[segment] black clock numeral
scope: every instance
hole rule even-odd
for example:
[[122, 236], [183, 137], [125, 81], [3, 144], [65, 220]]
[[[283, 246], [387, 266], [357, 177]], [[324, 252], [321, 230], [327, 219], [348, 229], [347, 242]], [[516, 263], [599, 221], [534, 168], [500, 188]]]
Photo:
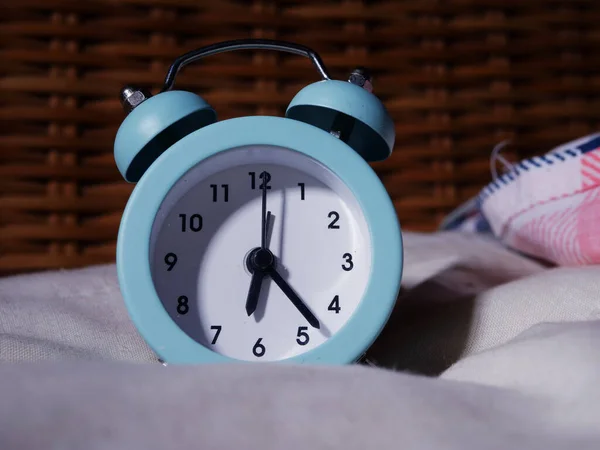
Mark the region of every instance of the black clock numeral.
[[301, 200], [305, 200], [305, 183], [298, 183], [298, 185], [300, 188], [300, 196]]
[[192, 231], [197, 232], [201, 230], [203, 226], [203, 217], [199, 214], [192, 214], [189, 218], [189, 222], [187, 214], [178, 214], [181, 219], [181, 231], [186, 232], [188, 228]]
[[334, 311], [338, 315], [341, 309], [341, 308], [339, 304], [339, 295], [335, 295], [333, 299], [329, 305], [328, 308], [329, 311]]
[[304, 326], [300, 326], [299, 328], [298, 326], [297, 337], [296, 341], [299, 345], [303, 346], [308, 344], [310, 339], [308, 333], [307, 334], [308, 327]]
[[328, 218], [333, 218], [333, 220], [329, 223], [328, 228], [329, 229], [338, 229], [340, 228], [338, 224], [337, 226], [337, 222], [340, 218], [340, 217], [339, 213], [335, 211], [331, 211], [328, 215]]
[[[229, 198], [229, 185], [227, 184], [222, 184], [221, 187], [223, 191], [223, 200], [224, 202], [228, 202]], [[216, 184], [211, 184], [210, 186], [212, 190], [213, 203], [218, 201], [218, 185]]]
[[175, 254], [171, 252], [165, 255], [164, 262], [169, 266], [167, 270], [167, 271], [171, 271], [176, 264], [178, 259], [176, 254]]
[[[271, 189], [271, 185], [270, 187], [269, 183], [271, 180], [271, 176], [269, 172], [263, 171], [258, 176], [262, 181], [258, 187], [258, 189], [263, 189], [264, 185], [266, 185], [266, 189]], [[256, 179], [256, 172], [248, 172], [249, 175], [251, 179], [251, 189], [255, 190], [257, 186]]]
[[261, 344], [262, 338], [259, 338], [254, 345], [252, 349], [253, 354], [257, 357], [261, 357], [265, 355], [266, 350], [265, 346]]
[[259, 178], [263, 181], [262, 182], [259, 187], [259, 189], [264, 189], [266, 186], [266, 189], [271, 189], [271, 185], [270, 187], [269, 183], [271, 180], [271, 176], [269, 172], [264, 171], [259, 174]]
[[186, 315], [189, 311], [188, 299], [187, 296], [183, 296], [178, 297], [177, 302], [178, 302], [177, 309], [177, 313], [181, 315]]
[[354, 265], [353, 261], [352, 256], [350, 253], [346, 253], [343, 255], [344, 261], [345, 259], [345, 264], [342, 264], [342, 269], [346, 271], [349, 271], [353, 269]]
[[216, 332], [211, 342], [212, 345], [216, 344], [217, 341], [222, 329], [222, 326], [218, 325], [214, 325], [209, 328], [212, 330], [216, 330]]

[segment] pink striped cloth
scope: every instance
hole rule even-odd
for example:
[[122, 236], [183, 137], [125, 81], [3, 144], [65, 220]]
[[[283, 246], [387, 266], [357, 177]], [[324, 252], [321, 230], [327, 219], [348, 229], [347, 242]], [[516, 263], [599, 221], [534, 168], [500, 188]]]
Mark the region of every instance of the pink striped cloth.
[[600, 132], [564, 144], [543, 155], [523, 160], [516, 164], [504, 162], [508, 169], [484, 188], [478, 196], [452, 213], [442, 225], [442, 229], [455, 229], [478, 232], [491, 233], [509, 247], [522, 253], [560, 265], [573, 266], [600, 264]]

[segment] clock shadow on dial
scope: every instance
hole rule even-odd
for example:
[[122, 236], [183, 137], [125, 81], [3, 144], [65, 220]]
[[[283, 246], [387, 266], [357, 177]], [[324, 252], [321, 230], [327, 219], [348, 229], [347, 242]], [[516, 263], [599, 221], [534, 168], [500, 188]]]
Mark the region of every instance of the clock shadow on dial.
[[[368, 243], [362, 239], [352, 211], [334, 190], [318, 179], [294, 168], [273, 164], [242, 164], [214, 173], [195, 177], [192, 172], [177, 183], [180, 192], [165, 200], [159, 211], [153, 233], [151, 269], [155, 287], [161, 302], [172, 319], [187, 335], [212, 351], [240, 360], [267, 361], [283, 359], [311, 350], [324, 342], [346, 322], [358, 304], [367, 282], [371, 260], [361, 268], [361, 262], [369, 258]], [[313, 328], [272, 280], [267, 278], [263, 281], [256, 311], [250, 318], [244, 309], [252, 275], [245, 264], [248, 253], [261, 244], [261, 180], [256, 176], [265, 170], [272, 175], [267, 196], [267, 209], [272, 212], [267, 242], [278, 260], [277, 269], [318, 319], [321, 325], [320, 329]], [[354, 272], [344, 269], [355, 265]], [[256, 174], [252, 184], [250, 173]]]
[[[163, 305], [171, 317], [182, 330], [194, 340], [211, 349], [218, 351], [218, 336], [214, 345], [216, 334], [222, 332], [222, 325], [212, 325], [205, 323], [206, 319], [202, 314], [202, 309], [198, 308], [203, 282], [214, 284], [222, 283], [224, 290], [234, 277], [239, 278], [242, 273], [249, 287], [252, 276], [244, 266], [247, 255], [254, 248], [260, 246], [260, 216], [253, 218], [257, 225], [245, 220], [238, 233], [255, 236], [251, 245], [231, 245], [233, 252], [228, 253], [229, 260], [223, 264], [223, 257], [219, 258], [220, 263], [217, 274], [210, 270], [210, 279], [203, 281], [204, 266], [211, 263], [207, 259], [207, 254], [210, 250], [212, 241], [230, 220], [235, 220], [235, 215], [253, 203], [260, 203], [260, 191], [255, 191], [253, 199], [228, 194], [227, 202], [214, 202], [198, 192], [203, 187], [218, 184], [209, 182], [214, 176], [202, 181], [202, 186], [192, 187], [169, 212], [156, 241], [153, 276], [155, 286]], [[255, 317], [259, 319], [264, 316], [271, 283], [263, 282]], [[176, 265], [161, 267], [160, 260], [161, 254], [168, 255], [176, 254]], [[239, 297], [239, 308], [244, 310], [246, 298]], [[202, 218], [202, 227], [197, 231], [200, 219], [193, 217], [199, 214]], [[217, 292], [214, 301], [219, 301], [222, 296]], [[210, 336], [207, 331], [213, 326], [214, 335]], [[164, 264], [175, 259], [165, 257]], [[230, 181], [228, 191], [234, 189]], [[173, 234], [173, 228], [179, 231]], [[183, 231], [185, 222], [187, 230]], [[166, 267], [167, 274], [163, 273]], [[210, 216], [206, 213], [210, 210]]]

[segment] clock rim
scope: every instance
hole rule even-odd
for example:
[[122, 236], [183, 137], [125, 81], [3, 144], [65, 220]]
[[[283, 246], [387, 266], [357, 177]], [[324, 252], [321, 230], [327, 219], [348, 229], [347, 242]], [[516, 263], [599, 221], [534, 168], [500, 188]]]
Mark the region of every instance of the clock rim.
[[354, 196], [363, 213], [371, 238], [371, 270], [364, 294], [354, 312], [338, 332], [317, 347], [299, 355], [273, 362], [303, 364], [347, 364], [355, 361], [371, 346], [389, 319], [399, 292], [403, 268], [403, 252], [401, 227], [393, 203], [378, 176], [364, 159], [342, 141], [322, 130], [307, 124], [287, 118], [266, 116], [250, 116], [224, 120], [198, 130], [178, 141], [152, 164], [136, 185], [124, 209], [117, 239], [116, 261], [119, 285], [128, 313], [137, 330], [161, 360], [171, 364], [218, 363], [232, 362], [251, 363], [216, 353], [191, 338], [169, 316], [155, 290], [150, 267], [150, 237], [156, 214], [164, 198], [173, 186], [192, 166], [213, 155], [237, 147], [251, 145], [267, 145], [285, 147], [304, 154], [323, 164], [345, 183]]

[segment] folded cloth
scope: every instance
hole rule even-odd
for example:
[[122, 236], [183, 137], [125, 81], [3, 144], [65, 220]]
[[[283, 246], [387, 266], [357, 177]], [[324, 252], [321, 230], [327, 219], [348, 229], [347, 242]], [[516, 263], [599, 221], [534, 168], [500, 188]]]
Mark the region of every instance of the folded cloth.
[[509, 169], [503, 174], [494, 177], [493, 181], [483, 188], [479, 195], [456, 210], [443, 222], [441, 228], [447, 230], [458, 229], [475, 232], [491, 233], [509, 247], [528, 255], [560, 265], [575, 266], [600, 263], [600, 133], [595, 133], [567, 143], [553, 149], [544, 155], [523, 160], [515, 165], [502, 159]]
[[536, 450], [598, 450], [600, 446], [600, 362], [595, 344], [600, 338], [600, 323], [586, 322], [551, 326], [541, 325], [501, 348], [470, 357], [437, 379], [361, 366], [326, 367], [255, 364], [168, 367], [122, 362], [83, 362], [8, 364], [0, 365], [2, 407], [0, 411], [0, 440], [3, 450], [59, 449], [64, 450], [184, 450], [195, 449], [228, 450], [254, 449], [267, 450], [462, 450], [466, 449], [489, 450], [519, 449]]

